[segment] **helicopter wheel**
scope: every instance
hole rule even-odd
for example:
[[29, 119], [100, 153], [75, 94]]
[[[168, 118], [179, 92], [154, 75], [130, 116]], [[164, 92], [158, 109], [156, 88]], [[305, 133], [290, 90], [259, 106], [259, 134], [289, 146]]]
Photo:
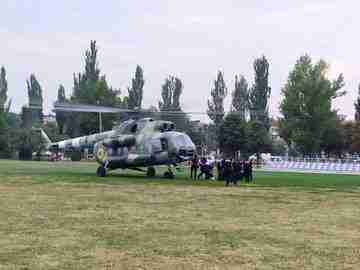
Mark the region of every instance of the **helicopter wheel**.
[[71, 154], [71, 161], [75, 162], [76, 161], [80, 161], [81, 159], [81, 152], [79, 151], [73, 151]]
[[97, 170], [97, 176], [100, 177], [105, 177], [106, 175], [106, 171], [105, 167], [101, 166], [99, 166]]
[[174, 173], [171, 171], [166, 171], [164, 174], [164, 178], [170, 179], [174, 179]]
[[147, 176], [150, 177], [154, 177], [156, 174], [155, 168], [153, 167], [148, 167], [147, 170]]

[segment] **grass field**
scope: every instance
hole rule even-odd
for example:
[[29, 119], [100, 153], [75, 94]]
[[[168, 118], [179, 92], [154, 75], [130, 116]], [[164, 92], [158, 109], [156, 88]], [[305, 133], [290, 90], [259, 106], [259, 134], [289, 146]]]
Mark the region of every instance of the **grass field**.
[[360, 176], [256, 172], [255, 183], [236, 187], [224, 187], [223, 183], [215, 181], [190, 181], [183, 172], [175, 180], [147, 179], [139, 173], [116, 171], [103, 180], [95, 176], [96, 165], [89, 163], [68, 163], [24, 162], [0, 160], [0, 270], [7, 269], [360, 269]]

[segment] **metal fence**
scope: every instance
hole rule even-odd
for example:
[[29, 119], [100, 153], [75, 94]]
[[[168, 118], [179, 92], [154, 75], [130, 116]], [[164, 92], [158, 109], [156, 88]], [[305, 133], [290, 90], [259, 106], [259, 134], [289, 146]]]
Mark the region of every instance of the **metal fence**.
[[266, 162], [263, 167], [268, 169], [285, 170], [311, 171], [337, 172], [353, 172], [360, 173], [360, 160], [355, 158], [340, 159], [314, 158], [273, 158]]

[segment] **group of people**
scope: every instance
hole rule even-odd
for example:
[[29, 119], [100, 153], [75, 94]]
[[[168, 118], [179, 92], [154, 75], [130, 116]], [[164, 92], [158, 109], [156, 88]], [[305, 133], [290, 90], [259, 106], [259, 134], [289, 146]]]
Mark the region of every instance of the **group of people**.
[[[191, 179], [197, 180], [204, 176], [206, 180], [207, 179], [212, 179], [214, 178], [213, 171], [213, 164], [212, 164], [204, 157], [203, 156], [200, 160], [197, 155], [194, 155], [193, 159], [191, 161], [191, 174], [190, 172]], [[200, 173], [198, 175], [198, 169], [200, 169]]]
[[226, 181], [226, 186], [230, 186], [228, 185], [232, 183], [236, 186], [239, 181], [243, 181], [243, 179], [248, 183], [253, 181], [253, 165], [252, 160], [247, 161], [237, 160], [226, 160], [222, 159], [217, 165], [218, 173], [218, 180], [222, 180]]
[[[193, 180], [201, 179], [204, 175], [205, 179], [214, 179], [213, 169], [216, 164], [218, 174], [216, 179], [226, 182], [226, 186], [229, 186], [232, 182], [235, 186], [240, 180], [241, 182], [244, 178], [247, 183], [253, 181], [253, 165], [252, 161], [234, 160], [227, 160], [223, 159], [220, 161], [213, 163], [209, 162], [205, 157], [199, 158], [195, 154], [191, 161], [191, 170], [190, 175]], [[200, 169], [200, 173], [198, 175], [198, 169]]]

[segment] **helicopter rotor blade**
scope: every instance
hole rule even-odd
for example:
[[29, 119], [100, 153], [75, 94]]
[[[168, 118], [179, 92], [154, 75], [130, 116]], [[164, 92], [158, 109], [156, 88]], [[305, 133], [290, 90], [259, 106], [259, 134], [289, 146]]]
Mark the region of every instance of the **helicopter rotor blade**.
[[[100, 113], [98, 112], [105, 113], [127, 113], [134, 114], [139, 113], [159, 115], [181, 115], [185, 114], [192, 115], [208, 115], [208, 112], [185, 111], [180, 110], [176, 111], [155, 111], [143, 110], [145, 109], [139, 110], [125, 109], [107, 106], [96, 105], [68, 103], [63, 103], [55, 102], [53, 111], [56, 112], [95, 112]], [[220, 114], [224, 114], [226, 113], [218, 113], [214, 112], [213, 115]]]
[[55, 104], [54, 102], [54, 107], [53, 111], [58, 112], [91, 112], [112, 113], [118, 113], [127, 112], [125, 113], [133, 112], [133, 110], [117, 108], [115, 107], [102, 106], [94, 105], [80, 104], [64, 103], [60, 103], [56, 102]]

